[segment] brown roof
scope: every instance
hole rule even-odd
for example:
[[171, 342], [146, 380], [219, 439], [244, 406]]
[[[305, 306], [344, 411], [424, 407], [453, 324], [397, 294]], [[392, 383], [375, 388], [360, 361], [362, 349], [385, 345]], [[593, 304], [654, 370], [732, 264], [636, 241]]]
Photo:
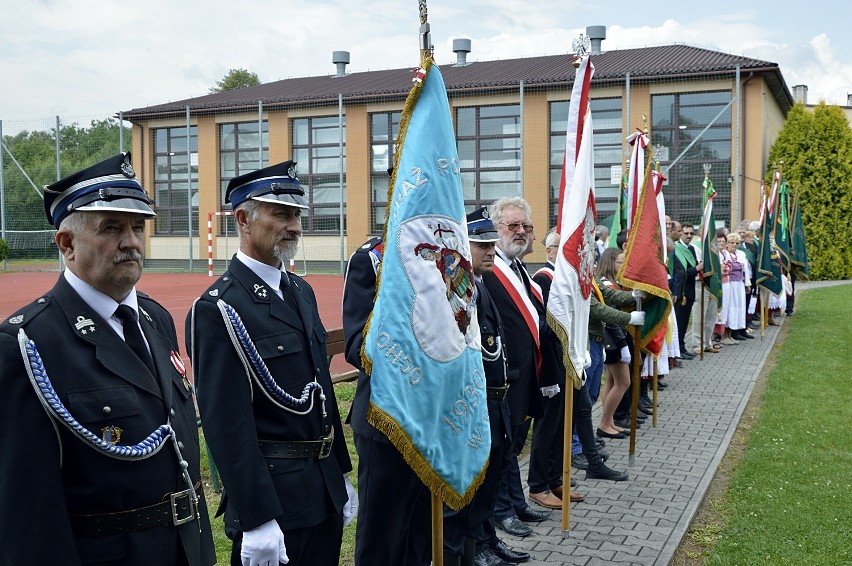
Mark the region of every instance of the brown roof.
[[[123, 117], [131, 121], [184, 114], [188, 104], [192, 113], [213, 113], [229, 110], [255, 108], [259, 99], [266, 108], [296, 107], [321, 104], [336, 105], [340, 93], [346, 104], [362, 101], [396, 99], [404, 99], [410, 89], [413, 75], [412, 68], [353, 73], [340, 77], [332, 75], [286, 79], [260, 85], [125, 111]], [[793, 104], [793, 98], [776, 63], [680, 44], [611, 51], [592, 56], [595, 72], [593, 84], [623, 83], [628, 72], [632, 83], [645, 82], [689, 76], [708, 78], [714, 75], [731, 76], [738, 65], [742, 77], [752, 73], [763, 76], [781, 109], [786, 113]], [[515, 89], [522, 79], [527, 86], [566, 88], [573, 81], [574, 71], [571, 54], [476, 62], [461, 66], [439, 64], [449, 94], [472, 91], [487, 92]]]

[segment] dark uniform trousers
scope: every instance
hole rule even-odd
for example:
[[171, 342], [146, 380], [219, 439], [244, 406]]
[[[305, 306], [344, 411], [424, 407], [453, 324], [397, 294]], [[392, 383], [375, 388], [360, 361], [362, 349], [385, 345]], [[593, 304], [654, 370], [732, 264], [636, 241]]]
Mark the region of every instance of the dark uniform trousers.
[[[347, 499], [343, 475], [352, 470], [328, 368], [325, 344], [327, 334], [320, 320], [313, 291], [305, 281], [291, 274], [282, 278], [283, 301], [258, 276], [235, 256], [228, 269], [195, 303], [186, 320], [187, 349], [192, 358], [205, 437], [222, 478], [224, 493], [220, 511], [224, 509], [226, 534], [234, 541], [232, 563], [238, 565], [242, 533], [275, 519], [283, 531], [291, 566], [336, 566], [342, 537], [342, 508]], [[298, 400], [309, 383], [315, 380], [322, 388], [327, 416], [323, 418], [320, 392], [313, 391], [313, 406], [305, 415], [295, 414], [273, 403], [267, 390], [250, 378], [230, 337], [218, 305], [220, 299], [235, 310], [276, 385]], [[334, 441], [327, 457], [280, 458], [263, 454], [259, 441], [290, 442], [316, 441], [333, 433]]]
[[487, 387], [492, 392], [487, 402], [491, 435], [491, 447], [488, 466], [483, 482], [475, 494], [470, 504], [458, 511], [445, 508], [444, 517], [444, 553], [466, 557], [468, 563], [472, 562], [472, 552], [477, 541], [487, 541], [490, 537], [486, 532], [486, 524], [493, 514], [501, 475], [501, 463], [510, 451], [509, 433], [511, 429], [508, 406], [505, 396], [506, 372], [505, 358], [501, 352], [505, 339], [499, 314], [484, 285], [477, 280], [477, 311], [483, 350], [489, 358], [500, 351], [498, 359], [483, 359]]
[[358, 454], [359, 502], [356, 533], [355, 566], [391, 565], [400, 566], [428, 566], [431, 562], [431, 496], [429, 491], [412, 470], [386, 436], [367, 422], [367, 412], [371, 395], [370, 376], [363, 371], [361, 357], [364, 327], [372, 309], [376, 288], [376, 270], [381, 257], [382, 242], [379, 237], [367, 242], [352, 255], [348, 263], [343, 296], [343, 325], [345, 340], [345, 356], [348, 363], [361, 369], [352, 406], [347, 420], [352, 426], [356, 450]]
[[[210, 565], [216, 560], [204, 496], [200, 494], [200, 518], [179, 526], [161, 525], [133, 531], [91, 536], [82, 532], [80, 522], [68, 515], [101, 515], [128, 511], [161, 503], [165, 495], [188, 490], [170, 438], [157, 454], [138, 461], [119, 460], [105, 455], [47, 415], [30, 383], [17, 339], [20, 328], [35, 344], [56, 394], [72, 417], [98, 438], [109, 437], [121, 446], [136, 445], [168, 421], [174, 430], [192, 481], [200, 487], [199, 448], [195, 409], [189, 383], [170, 357], [179, 351], [174, 324], [166, 309], [144, 295], [138, 294], [141, 327], [149, 345], [157, 375], [153, 374], [116, 333], [73, 289], [62, 274], [50, 292], [11, 316], [0, 328], [0, 493], [0, 513], [5, 517], [0, 532], [0, 564], [100, 564], [149, 566], [153, 564]], [[103, 520], [111, 528], [118, 520]]]

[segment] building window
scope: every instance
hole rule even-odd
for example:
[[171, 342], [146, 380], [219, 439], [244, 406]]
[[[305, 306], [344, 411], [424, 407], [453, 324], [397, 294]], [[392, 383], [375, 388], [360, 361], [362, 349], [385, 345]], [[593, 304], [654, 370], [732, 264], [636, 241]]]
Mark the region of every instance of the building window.
[[520, 105], [510, 105], [465, 107], [456, 109], [456, 132], [465, 205], [468, 211], [489, 205], [502, 196], [522, 196], [521, 169], [521, 158]]
[[[161, 128], [153, 130], [154, 146], [154, 189], [157, 215], [155, 219], [155, 235], [161, 236], [178, 235], [187, 235], [189, 227], [188, 218], [188, 199], [191, 199], [192, 217], [197, 219], [198, 209], [198, 149], [197, 126], [190, 126], [187, 140], [187, 127]], [[193, 234], [198, 234], [198, 226], [193, 223], [192, 230]]]
[[[235, 177], [258, 170], [268, 165], [269, 157], [269, 129], [268, 121], [262, 121], [259, 128], [259, 122], [224, 123], [219, 125], [220, 189], [220, 207], [228, 210], [232, 208], [225, 200], [226, 191], [229, 181]], [[231, 234], [235, 233], [235, 224], [232, 216], [221, 217], [226, 221], [219, 223], [221, 235], [227, 232]]]
[[[343, 214], [345, 220], [346, 179], [345, 148], [345, 120], [341, 131], [339, 119], [337, 115], [327, 117], [295, 118], [291, 121], [293, 160], [297, 162], [297, 173], [310, 208], [302, 218], [304, 234], [340, 233], [341, 202], [345, 203]], [[341, 157], [341, 138], [343, 142], [343, 154]]]
[[393, 163], [395, 148], [395, 141], [398, 135], [401, 112], [389, 112], [385, 113], [375, 113], [370, 116], [371, 134], [371, 234], [383, 234], [387, 204], [387, 194], [389, 186], [389, 179], [388, 170]]
[[[612, 216], [617, 205], [619, 182], [613, 183], [614, 179], [621, 179], [619, 173], [623, 163], [623, 154], [624, 136], [622, 132], [622, 98], [596, 98], [590, 101], [592, 114], [595, 171], [595, 192], [598, 223], [607, 222], [606, 218]], [[569, 101], [550, 102], [550, 211], [549, 218], [550, 226], [555, 226], [558, 210], [558, 203], [565, 148], [569, 107]]]
[[714, 202], [714, 211], [716, 219], [726, 219], [730, 217], [731, 191], [732, 131], [731, 91], [712, 91], [687, 93], [653, 95], [651, 105], [651, 133], [652, 143], [662, 167], [667, 173], [668, 180], [663, 189], [665, 197], [667, 214], [676, 220], [694, 223], [699, 222], [703, 211], [703, 196], [704, 164], [711, 165], [710, 175], [718, 195]]

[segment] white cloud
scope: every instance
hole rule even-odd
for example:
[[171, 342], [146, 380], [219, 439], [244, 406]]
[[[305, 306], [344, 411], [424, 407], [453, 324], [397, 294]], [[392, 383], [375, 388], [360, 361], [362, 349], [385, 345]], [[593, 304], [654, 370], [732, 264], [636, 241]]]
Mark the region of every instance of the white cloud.
[[[0, 0], [0, 119], [9, 121], [58, 114], [105, 116], [123, 110], [203, 95], [232, 68], [247, 68], [266, 82], [292, 77], [333, 74], [332, 51], [351, 51], [349, 72], [410, 67], [419, 62], [418, 16], [415, 2], [395, 0], [356, 2], [340, 0], [243, 0], [237, 3], [223, 0], [154, 0], [132, 3], [97, 0], [46, 0], [38, 1]], [[438, 63], [453, 61], [452, 39], [462, 37], [472, 39], [471, 61], [569, 53], [572, 41], [590, 25], [607, 25], [606, 50], [683, 43], [778, 63], [789, 85], [808, 84], [810, 102], [823, 98], [834, 104], [846, 104], [846, 93], [852, 91], [852, 61], [843, 60], [852, 52], [852, 37], [843, 18], [823, 16], [834, 12], [827, 0], [810, 0], [808, 10], [798, 10], [793, 17], [774, 2], [754, 1], [745, 9], [741, 1], [720, 0], [711, 5], [664, 1], [650, 10], [647, 5], [619, 4], [594, 0], [541, 0], [531, 3], [503, 0], [470, 0], [429, 4], [429, 17]]]

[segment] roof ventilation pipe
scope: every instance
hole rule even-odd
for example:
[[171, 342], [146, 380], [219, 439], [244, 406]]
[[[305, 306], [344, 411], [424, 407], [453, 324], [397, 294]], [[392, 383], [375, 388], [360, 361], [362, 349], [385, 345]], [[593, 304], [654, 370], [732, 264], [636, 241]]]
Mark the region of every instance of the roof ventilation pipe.
[[468, 64], [467, 59], [467, 53], [471, 53], [471, 40], [461, 38], [459, 39], [454, 39], [453, 42], [452, 47], [457, 56], [457, 60], [454, 66], [464, 66]]
[[350, 51], [334, 51], [332, 59], [334, 63], [337, 67], [336, 77], [344, 77], [346, 74], [346, 65], [350, 63]]
[[586, 35], [589, 39], [591, 43], [591, 55], [598, 55], [602, 53], [601, 46], [602, 41], [606, 38], [606, 26], [598, 25], [594, 26], [586, 26]]

